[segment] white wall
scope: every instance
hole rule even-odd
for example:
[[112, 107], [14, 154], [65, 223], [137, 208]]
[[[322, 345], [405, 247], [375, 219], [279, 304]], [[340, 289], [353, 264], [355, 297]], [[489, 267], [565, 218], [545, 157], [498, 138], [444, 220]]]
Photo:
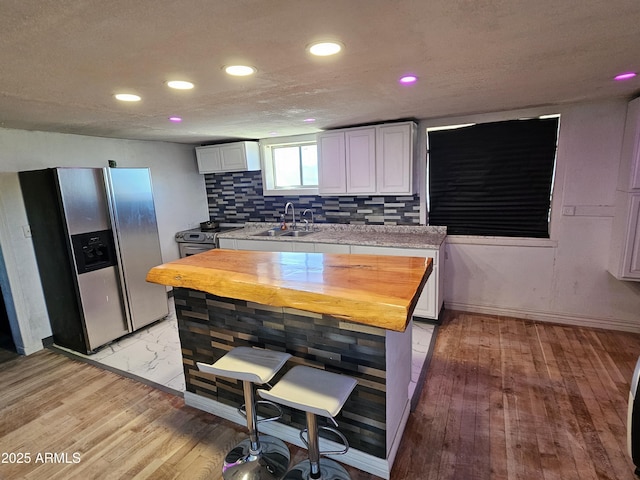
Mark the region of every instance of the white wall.
[[[626, 282], [617, 280], [607, 272], [610, 236], [627, 101], [608, 101], [596, 103], [422, 121], [421, 134], [430, 126], [504, 120], [551, 113], [561, 113], [560, 131], [549, 240], [509, 240], [481, 237], [450, 237], [446, 248], [448, 257], [445, 261], [445, 304], [447, 308], [513, 316], [564, 323], [595, 326], [640, 332], [640, 282]], [[575, 207], [575, 215], [563, 215], [562, 207]]]
[[75, 166], [106, 167], [109, 160], [115, 160], [119, 167], [149, 167], [151, 172], [162, 255], [165, 262], [178, 258], [179, 254], [174, 238], [175, 232], [197, 226], [201, 221], [208, 220], [208, 210], [204, 177], [197, 172], [193, 146], [161, 142], [148, 142], [4, 129], [0, 129], [0, 249], [2, 253], [0, 260], [0, 285], [8, 303], [7, 307], [17, 347], [21, 353], [29, 354], [42, 348], [41, 340], [51, 334], [31, 239], [24, 236], [22, 226], [28, 223], [22, 199], [17, 172], [52, 167], [71, 167]]

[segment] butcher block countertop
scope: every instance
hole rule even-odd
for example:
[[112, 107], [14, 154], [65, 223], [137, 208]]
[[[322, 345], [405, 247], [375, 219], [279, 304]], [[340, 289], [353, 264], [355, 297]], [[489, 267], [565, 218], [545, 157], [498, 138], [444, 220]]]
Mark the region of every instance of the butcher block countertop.
[[217, 296], [238, 299], [276, 307], [286, 307], [335, 316], [348, 321], [396, 331], [404, 331], [410, 319], [417, 300], [432, 269], [432, 258], [417, 257], [287, 252], [264, 252], [220, 249], [212, 250], [154, 267], [148, 272], [147, 281], [160, 284], [203, 291]]

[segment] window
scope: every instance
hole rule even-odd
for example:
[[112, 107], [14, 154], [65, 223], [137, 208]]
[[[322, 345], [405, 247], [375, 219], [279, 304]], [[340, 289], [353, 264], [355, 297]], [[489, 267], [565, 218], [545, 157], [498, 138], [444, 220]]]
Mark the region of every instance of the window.
[[468, 125], [447, 129], [429, 129], [427, 133], [428, 155], [429, 225], [446, 225], [448, 234], [519, 237], [549, 238], [549, 220], [559, 121], [558, 115], [554, 117]]
[[275, 188], [282, 188], [318, 187], [317, 151], [315, 143], [292, 146], [279, 146], [271, 147], [272, 152]]
[[263, 157], [263, 183], [264, 195], [316, 195], [318, 190], [318, 174], [317, 159], [316, 136], [312, 134], [292, 137], [282, 137], [262, 140], [261, 145]]

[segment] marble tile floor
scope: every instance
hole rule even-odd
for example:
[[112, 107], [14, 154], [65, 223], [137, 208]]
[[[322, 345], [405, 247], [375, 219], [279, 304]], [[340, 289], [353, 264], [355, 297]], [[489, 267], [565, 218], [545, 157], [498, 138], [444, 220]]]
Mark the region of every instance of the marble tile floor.
[[53, 348], [73, 357], [79, 358], [89, 363], [140, 381], [174, 394], [182, 396], [185, 389], [185, 381], [182, 366], [182, 358], [174, 302], [171, 298], [168, 303], [169, 307], [169, 315], [163, 319], [109, 344], [103, 347], [93, 354], [86, 355], [61, 347], [54, 345]]
[[[57, 346], [53, 347], [66, 354], [172, 393], [182, 396], [185, 389], [185, 381], [182, 366], [182, 360], [174, 302], [169, 298], [169, 315], [164, 319], [129, 335], [104, 347], [92, 355], [85, 355]], [[413, 342], [411, 383], [409, 387], [410, 395], [413, 399], [412, 403], [414, 407], [421, 389], [438, 325], [429, 322], [414, 321], [412, 333]]]

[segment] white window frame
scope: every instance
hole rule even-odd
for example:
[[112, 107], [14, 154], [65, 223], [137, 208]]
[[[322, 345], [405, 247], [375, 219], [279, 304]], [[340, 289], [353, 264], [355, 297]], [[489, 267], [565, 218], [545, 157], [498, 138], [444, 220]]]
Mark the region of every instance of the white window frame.
[[276, 137], [259, 140], [260, 147], [262, 168], [263, 190], [263, 196], [270, 196], [311, 195], [318, 195], [318, 186], [289, 188], [275, 187], [275, 176], [273, 162], [272, 149], [275, 147], [294, 146], [303, 144], [316, 143], [316, 134], [306, 134], [302, 135], [283, 137]]

